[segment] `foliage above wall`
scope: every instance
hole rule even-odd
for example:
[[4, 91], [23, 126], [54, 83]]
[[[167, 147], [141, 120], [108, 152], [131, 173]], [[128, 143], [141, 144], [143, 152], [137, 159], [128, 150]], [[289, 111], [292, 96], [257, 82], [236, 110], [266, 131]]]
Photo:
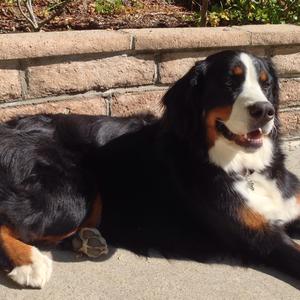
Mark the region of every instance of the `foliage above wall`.
[[300, 0], [294, 0], [47, 0], [2, 0], [0, 4], [0, 32], [52, 30], [87, 29], [108, 29], [158, 27], [222, 26], [226, 26], [250, 24], [274, 24], [287, 23], [300, 24]]
[[208, 21], [211, 26], [228, 25], [262, 24], [300, 23], [300, 0], [234, 0], [226, 0], [224, 1], [211, 1], [216, 3], [211, 5], [208, 15]]

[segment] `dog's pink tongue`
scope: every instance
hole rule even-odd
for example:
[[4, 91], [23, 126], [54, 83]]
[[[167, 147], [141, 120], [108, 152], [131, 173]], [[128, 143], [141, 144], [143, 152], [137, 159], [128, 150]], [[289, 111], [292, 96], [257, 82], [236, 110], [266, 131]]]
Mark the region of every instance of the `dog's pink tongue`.
[[262, 136], [262, 131], [261, 129], [257, 129], [257, 130], [251, 132], [247, 134], [247, 137], [251, 139], [260, 139]]

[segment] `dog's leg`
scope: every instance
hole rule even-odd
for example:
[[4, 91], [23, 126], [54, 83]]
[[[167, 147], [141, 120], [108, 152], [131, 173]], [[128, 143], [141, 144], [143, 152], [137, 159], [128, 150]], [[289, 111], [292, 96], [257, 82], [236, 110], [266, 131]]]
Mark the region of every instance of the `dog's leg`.
[[239, 232], [239, 238], [244, 244], [246, 252], [250, 253], [268, 265], [296, 277], [300, 280], [300, 246], [289, 237], [285, 232], [283, 226], [268, 223], [261, 215], [250, 210], [246, 208], [240, 210], [240, 228], [243, 228]]
[[[298, 218], [292, 222], [286, 225], [286, 232], [293, 237], [297, 238], [298, 240], [300, 237], [300, 217]], [[295, 196], [296, 198], [297, 203], [299, 208], [298, 209], [300, 212], [300, 193]]]
[[8, 274], [9, 277], [20, 285], [25, 286], [36, 288], [42, 288], [45, 284], [50, 278], [52, 271], [52, 261], [48, 257], [44, 255], [35, 247], [28, 245], [17, 239], [14, 233], [9, 227], [5, 226], [0, 226], [0, 245], [3, 251], [13, 266], [13, 270]]
[[299, 239], [300, 237], [300, 219], [298, 219], [290, 223], [286, 226], [286, 231], [288, 234], [289, 235], [294, 238]]
[[267, 256], [266, 259], [267, 264], [268, 264], [299, 279], [300, 279], [300, 245], [295, 242], [288, 236], [284, 234], [282, 234], [280, 242], [276, 242], [276, 246], [272, 250]]

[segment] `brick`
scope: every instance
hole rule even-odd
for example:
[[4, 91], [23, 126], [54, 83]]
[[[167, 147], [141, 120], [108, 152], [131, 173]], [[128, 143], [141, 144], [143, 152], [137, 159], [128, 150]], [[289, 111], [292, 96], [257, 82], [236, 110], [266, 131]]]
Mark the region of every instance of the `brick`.
[[[169, 53], [162, 55], [161, 63], [159, 65], [160, 82], [163, 84], [169, 84], [174, 82], [180, 78], [189, 71], [188, 70], [198, 61], [204, 59], [208, 56], [219, 51], [220, 50], [215, 49], [217, 50], [205, 51], [191, 52]], [[264, 56], [265, 53], [263, 48], [244, 48], [240, 50], [246, 51], [255, 55]]]
[[279, 113], [279, 116], [281, 121], [282, 127], [281, 131], [284, 136], [287, 137], [300, 137], [300, 110], [292, 110], [290, 111], [284, 111]]
[[52, 113], [54, 114], [59, 113], [68, 114], [73, 113], [95, 115], [106, 115], [107, 113], [105, 100], [99, 97], [88, 99], [80, 98], [76, 100], [62, 101], [53, 102], [36, 104], [27, 105], [23, 105], [12, 107], [0, 108], [0, 121], [6, 121], [14, 117], [21, 115], [30, 115], [42, 113]]
[[103, 53], [130, 50], [131, 36], [123, 32], [104, 30], [90, 30], [88, 31], [75, 31], [53, 32], [27, 33], [10, 34], [6, 35], [4, 34], [0, 35], [0, 59], [18, 59], [55, 56], [80, 54]]
[[280, 46], [280, 45], [272, 49], [272, 55], [281, 55], [294, 54], [300, 52], [300, 45], [288, 45]]
[[90, 61], [71, 61], [63, 63], [54, 63], [47, 65], [32, 66], [28, 68], [28, 97], [30, 98], [78, 92], [83, 92], [91, 90], [105, 90], [113, 87], [136, 86], [150, 84], [154, 82], [155, 64], [151, 56], [116, 56]]
[[163, 84], [168, 84], [172, 83], [176, 81], [188, 72], [188, 71], [195, 63], [197, 61], [205, 59], [207, 56], [215, 52], [212, 51], [208, 52], [200, 52], [178, 53], [172, 53], [163, 55], [161, 62], [159, 65], [159, 69], [160, 81]]
[[284, 106], [294, 105], [300, 102], [300, 93], [299, 95], [300, 87], [300, 78], [298, 79], [286, 78], [288, 79], [281, 79], [279, 80], [280, 92], [280, 97], [281, 105]]
[[236, 29], [250, 33], [251, 33], [251, 45], [287, 45], [300, 44], [300, 27], [295, 25], [279, 24], [281, 25], [267, 25], [246, 25], [238, 27], [234, 26]]
[[165, 90], [161, 91], [150, 91], [138, 93], [127, 94], [119, 95], [115, 95], [112, 100], [111, 106], [111, 110], [112, 116], [127, 116], [133, 114], [133, 113], [150, 112], [158, 116], [162, 114], [162, 107], [160, 103], [161, 99], [165, 92]]
[[276, 55], [272, 57], [272, 61], [273, 61], [277, 70], [280, 75], [287, 75], [300, 74], [300, 52], [297, 53], [296, 53], [285, 55]]
[[17, 66], [15, 64], [7, 63], [9, 62], [6, 63], [2, 62], [4, 63], [0, 63], [0, 101], [9, 100], [11, 100], [21, 98], [22, 93], [21, 90], [21, 84], [19, 76], [19, 70], [17, 70]]
[[258, 47], [242, 47], [238, 49], [252, 54], [258, 56], [263, 57], [267, 56], [266, 53], [266, 48], [260, 46]]
[[235, 29], [228, 27], [219, 27], [217, 28], [161, 28], [141, 29], [123, 30], [134, 36], [135, 44], [134, 42], [135, 50], [154, 50], [177, 49], [191, 49], [202, 48], [223, 47], [246, 46], [250, 45], [250, 35], [248, 32]]

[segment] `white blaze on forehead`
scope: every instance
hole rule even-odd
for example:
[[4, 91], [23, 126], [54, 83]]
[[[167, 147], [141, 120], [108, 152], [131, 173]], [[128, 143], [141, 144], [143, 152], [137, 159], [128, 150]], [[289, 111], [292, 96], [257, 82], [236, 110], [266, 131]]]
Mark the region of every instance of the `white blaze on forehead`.
[[245, 65], [246, 69], [245, 80], [242, 89], [242, 91], [239, 97], [241, 97], [245, 98], [245, 104], [248, 106], [257, 102], [266, 102], [268, 101], [266, 97], [263, 92], [258, 80], [259, 76], [255, 67], [254, 63], [252, 59], [248, 54], [244, 53], [243, 52], [240, 56], [241, 62]]
[[240, 53], [240, 60], [245, 68], [245, 79], [242, 85], [240, 94], [238, 96], [233, 105], [231, 114], [229, 119], [224, 123], [229, 130], [237, 134], [243, 134], [248, 133], [250, 129], [251, 117], [248, 110], [248, 107], [258, 102], [266, 102], [268, 101], [266, 97], [263, 92], [258, 80], [259, 76], [255, 67], [253, 59], [249, 55], [245, 53]]

